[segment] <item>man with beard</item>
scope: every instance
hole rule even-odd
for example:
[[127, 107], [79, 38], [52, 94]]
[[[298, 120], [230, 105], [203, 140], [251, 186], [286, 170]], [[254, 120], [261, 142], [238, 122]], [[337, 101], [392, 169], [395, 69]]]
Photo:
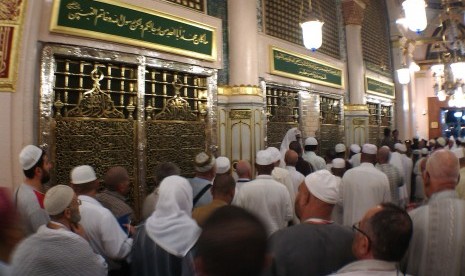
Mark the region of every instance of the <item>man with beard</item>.
[[62, 185], [58, 185], [53, 187], [46, 193], [44, 201], [44, 208], [50, 216], [51, 220], [45, 225], [40, 226], [36, 233], [32, 235], [21, 243], [16, 250], [12, 258], [12, 275], [107, 275], [106, 263], [103, 258], [93, 252], [89, 244], [86, 240], [86, 236], [83, 227], [79, 224], [80, 218], [80, 214], [79, 209], [80, 201], [69, 186]]
[[15, 192], [14, 199], [16, 206], [21, 215], [22, 223], [26, 236], [30, 235], [36, 232], [39, 227], [49, 222], [49, 217], [47, 213], [44, 209], [43, 200], [44, 202], [44, 184], [50, 180], [50, 170], [53, 166], [49, 161], [47, 154], [41, 149], [33, 145], [29, 145], [24, 147], [19, 156], [19, 158], [25, 177], [24, 181]]

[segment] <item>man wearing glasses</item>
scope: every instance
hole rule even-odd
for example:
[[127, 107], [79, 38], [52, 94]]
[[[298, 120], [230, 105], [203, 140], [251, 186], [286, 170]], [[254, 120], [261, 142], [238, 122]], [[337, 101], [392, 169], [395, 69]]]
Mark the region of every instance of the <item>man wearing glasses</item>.
[[352, 250], [358, 261], [349, 264], [339, 270], [337, 274], [346, 275], [357, 275], [361, 276], [366, 275], [402, 275], [399, 269], [399, 263], [407, 250], [412, 234], [412, 221], [406, 211], [391, 203], [384, 203], [369, 210], [365, 215], [361, 221], [352, 226], [355, 233]]

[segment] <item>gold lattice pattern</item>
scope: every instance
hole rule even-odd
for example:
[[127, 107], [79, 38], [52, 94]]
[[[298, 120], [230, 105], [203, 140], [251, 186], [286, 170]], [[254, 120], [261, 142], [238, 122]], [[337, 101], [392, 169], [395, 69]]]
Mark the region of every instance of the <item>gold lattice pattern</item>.
[[391, 73], [392, 69], [390, 59], [390, 46], [388, 29], [389, 23], [387, 15], [387, 10], [385, 1], [371, 1], [367, 7], [364, 14], [364, 19], [362, 25], [362, 40], [363, 56], [369, 70], [377, 72], [386, 76], [391, 77]]
[[378, 126], [379, 124], [379, 105], [375, 103], [367, 103], [369, 114], [369, 125], [374, 126]]
[[338, 99], [336, 99], [328, 97], [321, 96], [320, 99], [320, 124], [330, 124], [337, 125], [341, 124], [341, 101]]
[[153, 119], [158, 120], [174, 120], [189, 121], [204, 120], [207, 113], [207, 82], [205, 77], [201, 77], [189, 74], [182, 74], [172, 71], [165, 71], [154, 68], [148, 68], [145, 75], [145, 100], [146, 104], [145, 109], [146, 119], [149, 120]]
[[203, 12], [205, 11], [205, 3], [204, 5], [205, 0], [164, 0], [175, 4], [176, 4]]
[[381, 126], [384, 127], [391, 127], [392, 123], [392, 106], [385, 106], [381, 105]]
[[297, 123], [299, 116], [299, 104], [298, 95], [297, 91], [274, 88], [267, 87], [266, 91], [267, 111], [267, 116], [270, 122], [278, 122]]
[[[302, 5], [302, 1], [265, 0], [264, 0], [265, 24], [265, 29], [267, 34], [296, 44], [303, 45], [301, 28], [299, 24], [305, 16], [309, 14], [308, 0], [304, 0]], [[324, 21], [323, 30], [323, 44], [318, 51], [335, 58], [340, 58], [339, 31], [337, 19], [337, 1], [333, 0], [312, 0], [312, 6], [314, 11], [320, 19]], [[302, 6], [302, 13], [300, 12]]]
[[344, 133], [343, 130], [343, 126], [337, 125], [326, 124], [320, 126], [319, 141], [320, 141], [319, 146], [319, 154], [320, 156], [324, 157], [329, 154], [333, 151], [336, 144], [343, 142], [342, 138]]
[[69, 117], [112, 118], [133, 119], [137, 117], [136, 105], [137, 103], [137, 67], [123, 64], [104, 64], [96, 61], [74, 60], [57, 57], [56, 64], [54, 94], [54, 114], [56, 118]]

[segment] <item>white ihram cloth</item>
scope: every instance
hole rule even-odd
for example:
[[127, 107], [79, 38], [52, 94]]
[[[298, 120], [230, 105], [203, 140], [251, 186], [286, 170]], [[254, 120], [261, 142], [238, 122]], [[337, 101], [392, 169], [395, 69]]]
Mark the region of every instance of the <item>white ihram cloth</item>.
[[200, 234], [201, 230], [196, 223], [191, 217], [191, 213], [193, 206], [193, 196], [192, 189], [188, 180], [180, 176], [169, 176], [161, 182], [159, 190], [159, 197], [155, 211], [146, 221], [146, 231], [148, 236], [158, 245], [169, 253], [178, 257], [184, 257], [195, 244]]
[[85, 230], [91, 246], [97, 253], [108, 259], [119, 260], [126, 258], [129, 254], [132, 248], [133, 240], [127, 237], [127, 234], [124, 232], [114, 216], [109, 210], [104, 207], [94, 198], [85, 195], [81, 195], [78, 197], [82, 203], [79, 207], [81, 218], [80, 224], [81, 223]]
[[295, 194], [294, 197], [295, 197], [298, 191], [298, 189], [301, 183], [303, 183], [305, 179], [305, 177], [302, 173], [298, 172], [294, 166], [286, 166], [286, 168], [290, 174], [294, 189]]
[[286, 227], [288, 222], [293, 218], [293, 207], [292, 209], [289, 193], [285, 187], [280, 183], [273, 179], [271, 175], [258, 175], [255, 180], [249, 182], [241, 188], [237, 201], [237, 205], [257, 215], [263, 222], [267, 230], [268, 236], [278, 230]]
[[375, 168], [373, 164], [364, 162], [357, 167], [346, 171], [342, 179], [343, 183], [341, 187], [343, 198], [343, 224], [347, 226], [351, 226], [362, 219], [365, 213], [371, 208], [381, 203], [391, 201], [390, 188], [389, 182], [387, 176], [382, 172]]
[[350, 158], [348, 162], [352, 165], [353, 168], [360, 166], [361, 158], [361, 153], [357, 153], [355, 154]]
[[396, 167], [401, 175], [402, 175], [404, 185], [402, 185], [399, 189], [399, 202], [400, 206], [405, 206], [408, 202], [408, 191], [406, 186], [407, 184], [405, 177], [406, 175], [404, 167], [404, 162], [405, 162], [402, 154], [398, 152], [393, 152], [392, 154], [391, 152], [391, 157], [389, 163]]
[[280, 163], [280, 167], [284, 168], [285, 166], [285, 160], [284, 160], [287, 150], [289, 150], [289, 144], [294, 141], [298, 141], [296, 139], [296, 135], [301, 133], [302, 132], [295, 127], [288, 130], [281, 143], [280, 149], [281, 159]]
[[78, 235], [64, 228], [56, 229], [49, 229], [46, 225], [42, 225], [37, 232], [21, 242], [15, 251], [11, 263], [12, 275], [24, 276], [28, 275], [43, 276], [81, 275], [85, 276], [90, 275], [107, 275], [107, 266], [104, 259], [99, 255], [95, 254], [87, 241]]
[[292, 178], [288, 170], [283, 168], [277, 167], [275, 167], [272, 172], [272, 175], [274, 179], [284, 185], [288, 191], [291, 199], [292, 205], [293, 207], [295, 201], [296, 191], [293, 183]]
[[326, 169], [326, 163], [324, 159], [316, 154], [315, 152], [311, 151], [305, 151], [305, 152], [302, 157], [303, 157], [304, 160], [310, 163], [315, 171]]
[[457, 193], [453, 190], [445, 190], [432, 195], [427, 204], [411, 211], [409, 214], [413, 222], [413, 233], [406, 259], [403, 261], [407, 269], [407, 273], [414, 275], [465, 275], [465, 263], [464, 259], [465, 253], [465, 201], [458, 198]]

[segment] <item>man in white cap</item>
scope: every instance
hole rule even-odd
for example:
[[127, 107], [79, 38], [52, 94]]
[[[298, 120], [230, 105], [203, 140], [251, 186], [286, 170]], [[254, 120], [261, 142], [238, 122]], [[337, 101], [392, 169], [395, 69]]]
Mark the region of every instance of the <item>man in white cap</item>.
[[278, 230], [287, 226], [289, 221], [293, 219], [293, 206], [291, 206], [291, 201], [288, 190], [280, 183], [273, 179], [271, 175], [274, 168], [274, 161], [269, 151], [262, 150], [257, 153], [255, 164], [258, 176], [252, 181], [242, 186], [237, 199], [237, 205], [248, 210], [258, 216], [262, 221], [267, 229], [269, 235]]
[[321, 170], [307, 176], [304, 182], [299, 187], [299, 191], [296, 200], [296, 211], [302, 223], [279, 231], [273, 234], [270, 239], [273, 257], [273, 263], [265, 275], [327, 275], [337, 270], [355, 259], [351, 251], [353, 233], [349, 229], [331, 221], [331, 214], [334, 206], [338, 200], [341, 180], [326, 170]]
[[[335, 176], [340, 179], [342, 185], [342, 178], [345, 172], [347, 171], [346, 166], [346, 160], [345, 160], [341, 158], [336, 158], [332, 160], [332, 162], [331, 173]], [[339, 224], [343, 224], [343, 209], [342, 192], [342, 188], [341, 186], [339, 198], [333, 209], [332, 215], [331, 216], [333, 220], [334, 221]]]
[[350, 163], [352, 167], [356, 167], [360, 165], [361, 152], [361, 148], [360, 146], [356, 144], [352, 144], [350, 147], [349, 159], [349, 163]]
[[361, 161], [360, 166], [350, 169], [344, 174], [343, 178], [343, 225], [350, 226], [361, 219], [367, 210], [381, 203], [391, 201], [389, 181], [386, 175], [374, 167], [377, 155], [377, 147], [372, 144], [364, 144], [362, 148]]
[[[95, 198], [100, 185], [93, 168], [87, 165], [82, 165], [74, 168], [71, 172], [71, 184], [82, 204], [79, 208], [81, 215], [81, 222], [85, 229], [91, 246], [96, 252], [104, 257], [109, 265], [110, 273], [120, 270], [122, 265], [116, 261], [123, 261], [128, 257], [132, 247], [133, 241], [125, 232], [111, 212], [100, 204]], [[130, 234], [135, 231], [130, 225], [126, 225]]]
[[308, 137], [305, 141], [304, 151], [303, 158], [306, 161], [310, 163], [315, 171], [326, 169], [326, 163], [324, 159], [316, 154], [315, 152], [317, 149], [318, 145], [318, 141], [313, 137]]
[[216, 159], [216, 175], [223, 174], [231, 174], [231, 165], [230, 161], [227, 157], [221, 156], [217, 158]]
[[445, 138], [444, 137], [440, 137], [436, 139], [436, 143], [435, 150], [442, 149], [446, 146], [447, 142]]
[[216, 174], [216, 158], [212, 155], [205, 152], [201, 152], [195, 156], [194, 163], [195, 174], [194, 178], [188, 179], [192, 187], [193, 191], [193, 200], [194, 208], [201, 206], [206, 205], [212, 202], [212, 196], [209, 191], [212, 186], [213, 180]]
[[391, 154], [389, 146], [382, 146], [378, 151], [376, 168], [382, 172], [386, 175], [389, 181], [391, 196], [391, 202], [398, 206], [400, 205], [399, 200], [399, 188], [404, 184], [402, 176], [399, 172], [396, 167], [389, 163], [390, 158]]
[[41, 149], [33, 145], [28, 145], [22, 149], [19, 156], [19, 160], [25, 176], [24, 182], [19, 186], [14, 195], [14, 200], [17, 208], [20, 213], [24, 230], [26, 235], [34, 234], [41, 225], [47, 224], [50, 219], [43, 207], [44, 193], [44, 184], [50, 180], [50, 172], [52, 165], [48, 158], [47, 154]]
[[[409, 204], [411, 193], [411, 184], [413, 165], [413, 161], [407, 155], [407, 148], [405, 144], [397, 143], [395, 145], [396, 153], [392, 154], [396, 156], [391, 162], [399, 171], [402, 175], [404, 185], [400, 187], [399, 198], [401, 206], [405, 206]], [[400, 158], [401, 162], [398, 162]]]
[[45, 225], [40, 226], [36, 233], [30, 236], [19, 245], [12, 258], [12, 275], [36, 275], [40, 276], [44, 275], [107, 275], [107, 266], [104, 259], [99, 255], [95, 254], [86, 239], [83, 227], [79, 224], [80, 218], [79, 206], [80, 202], [77, 198], [73, 190], [68, 186], [62, 185], [58, 185], [51, 188], [45, 195], [44, 204], [46, 210], [52, 219]]
[[279, 167], [281, 159], [281, 155], [279, 150], [277, 148], [273, 147], [269, 147], [265, 150], [269, 151], [274, 161], [274, 165], [275, 167], [273, 170], [271, 175], [272, 175], [274, 179], [284, 185], [288, 191], [291, 199], [292, 206], [294, 206], [296, 191], [295, 191], [293, 182], [290, 174], [288, 170], [283, 168]]
[[425, 192], [429, 199], [427, 204], [411, 211], [409, 214], [413, 222], [413, 233], [409, 249], [404, 260], [406, 265], [406, 273], [413, 275], [462, 275], [465, 270], [465, 262], [462, 260], [465, 255], [465, 201], [458, 198], [455, 188], [459, 178], [459, 162], [456, 156], [450, 150], [436, 150], [428, 159], [424, 176]]

